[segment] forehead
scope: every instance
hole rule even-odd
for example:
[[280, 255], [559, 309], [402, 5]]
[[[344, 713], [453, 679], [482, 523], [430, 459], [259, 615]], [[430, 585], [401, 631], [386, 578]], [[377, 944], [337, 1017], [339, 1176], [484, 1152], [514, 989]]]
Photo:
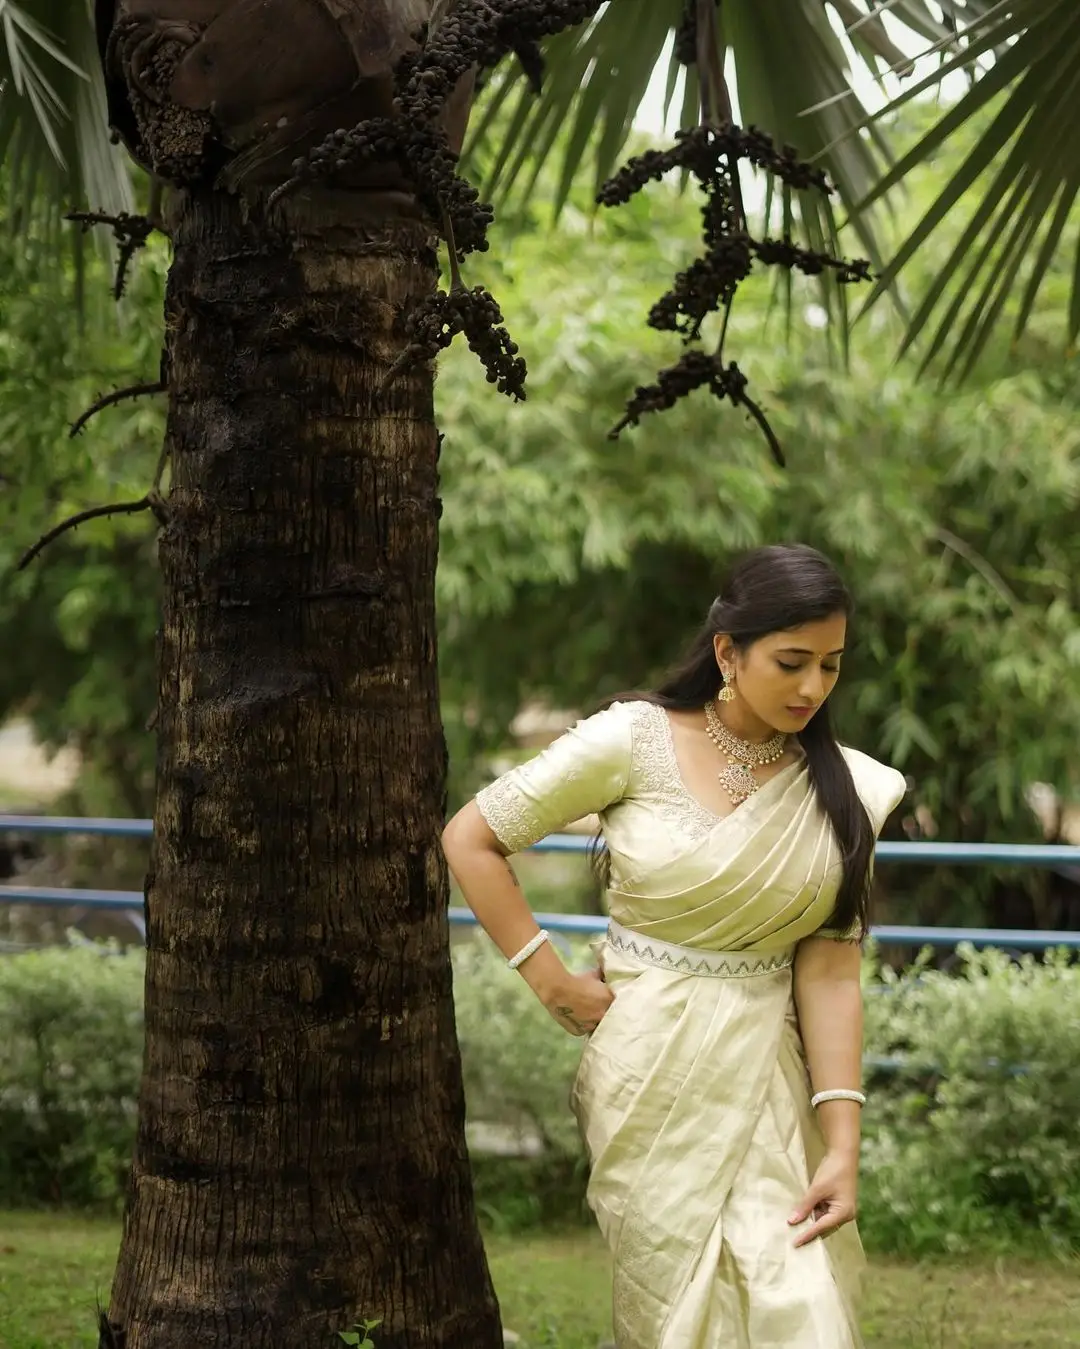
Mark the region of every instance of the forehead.
[[846, 618], [842, 613], [769, 634], [763, 640], [772, 651], [793, 651], [804, 652], [820, 657], [837, 653], [844, 647], [847, 624]]

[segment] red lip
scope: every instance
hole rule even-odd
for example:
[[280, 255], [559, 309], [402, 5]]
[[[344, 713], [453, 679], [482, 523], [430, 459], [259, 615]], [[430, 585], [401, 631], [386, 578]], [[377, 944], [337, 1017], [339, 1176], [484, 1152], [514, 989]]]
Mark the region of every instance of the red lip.
[[793, 715], [800, 716], [808, 716], [816, 710], [812, 707], [789, 707], [788, 709]]

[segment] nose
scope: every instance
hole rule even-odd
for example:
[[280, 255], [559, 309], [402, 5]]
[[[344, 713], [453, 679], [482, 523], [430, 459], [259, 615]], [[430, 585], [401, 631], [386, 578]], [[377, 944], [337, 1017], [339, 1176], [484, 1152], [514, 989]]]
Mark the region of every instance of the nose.
[[816, 707], [823, 701], [824, 693], [823, 682], [820, 672], [815, 668], [812, 672], [808, 672], [808, 677], [800, 682], [799, 695], [802, 706]]

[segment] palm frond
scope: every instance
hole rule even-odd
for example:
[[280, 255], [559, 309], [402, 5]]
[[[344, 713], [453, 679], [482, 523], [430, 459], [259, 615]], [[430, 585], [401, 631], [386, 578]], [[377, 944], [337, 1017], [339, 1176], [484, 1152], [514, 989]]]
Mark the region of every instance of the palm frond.
[[[877, 79], [888, 66], [905, 60], [881, 15], [890, 13], [927, 41], [949, 45], [957, 40], [948, 12], [965, 6], [911, 0], [801, 0], [725, 0], [720, 11], [723, 40], [733, 60], [742, 123], [759, 125], [779, 142], [794, 144], [804, 158], [823, 161], [846, 213], [868, 196], [888, 162], [887, 141], [873, 126], [853, 87], [853, 63]], [[476, 121], [467, 153], [483, 156], [488, 168], [484, 190], [499, 201], [517, 193], [527, 200], [543, 167], [555, 157], [561, 159], [556, 211], [561, 209], [578, 174], [586, 167], [596, 187], [613, 173], [656, 69], [667, 63], [665, 107], [673, 108], [682, 84], [681, 127], [697, 119], [696, 77], [675, 65], [671, 45], [683, 12], [683, 0], [611, 0], [594, 21], [548, 44], [548, 76], [542, 94], [535, 98], [519, 69], [500, 72]], [[831, 237], [836, 227], [830, 203], [805, 199], [793, 217], [806, 241]], [[883, 261], [872, 213], [863, 212], [852, 220], [860, 245], [876, 263]], [[984, 11], [988, 0], [971, 0], [972, 10]], [[841, 27], [850, 33], [847, 46], [837, 30]], [[850, 134], [855, 127], [869, 128], [861, 135]]]
[[60, 244], [65, 211], [91, 207], [113, 214], [133, 210], [133, 193], [126, 158], [110, 141], [104, 89], [95, 39], [91, 0], [0, 0], [0, 162], [5, 170], [7, 206], [11, 221], [19, 229], [40, 231], [50, 243]]
[[[893, 288], [905, 268], [952, 213], [965, 194], [978, 194], [965, 229], [912, 317], [904, 342], [905, 349], [918, 341], [935, 317], [938, 325], [923, 350], [923, 366], [942, 356], [944, 376], [971, 373], [1014, 300], [1013, 339], [1025, 330], [1040, 288], [1055, 263], [1080, 190], [1080, 161], [1076, 156], [1072, 128], [1080, 96], [1080, 9], [1075, 0], [980, 0], [978, 4], [941, 6], [959, 21], [954, 55], [926, 80], [904, 92], [873, 119], [887, 122], [900, 107], [956, 70], [968, 69], [974, 77], [969, 89], [880, 180], [855, 208], [866, 211], [916, 169], [932, 163], [949, 139], [971, 123], [987, 123], [957, 171], [951, 175], [883, 272], [868, 305]], [[1080, 271], [1074, 278], [1066, 341], [1074, 344], [1080, 327]]]

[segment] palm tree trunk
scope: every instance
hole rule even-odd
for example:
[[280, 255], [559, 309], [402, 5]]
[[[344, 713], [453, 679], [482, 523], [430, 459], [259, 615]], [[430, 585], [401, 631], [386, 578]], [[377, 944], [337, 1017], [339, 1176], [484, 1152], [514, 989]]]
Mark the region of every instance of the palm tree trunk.
[[167, 304], [172, 482], [161, 546], [165, 602], [159, 654], [159, 759], [154, 851], [147, 887], [146, 1047], [136, 1150], [111, 1305], [101, 1342], [131, 1349], [316, 1349], [361, 1318], [379, 1318], [377, 1349], [491, 1349], [501, 1343], [498, 1312], [477, 1229], [467, 1156], [448, 949], [447, 880], [439, 843], [444, 808], [445, 748], [437, 707], [434, 587], [439, 509], [431, 370], [425, 367], [395, 382], [379, 409], [376, 388], [401, 345], [401, 306], [433, 287], [437, 263], [426, 228], [406, 215], [358, 228], [354, 198], [337, 212], [330, 196], [294, 205], [270, 227], [224, 193], [204, 193], [178, 206]]

